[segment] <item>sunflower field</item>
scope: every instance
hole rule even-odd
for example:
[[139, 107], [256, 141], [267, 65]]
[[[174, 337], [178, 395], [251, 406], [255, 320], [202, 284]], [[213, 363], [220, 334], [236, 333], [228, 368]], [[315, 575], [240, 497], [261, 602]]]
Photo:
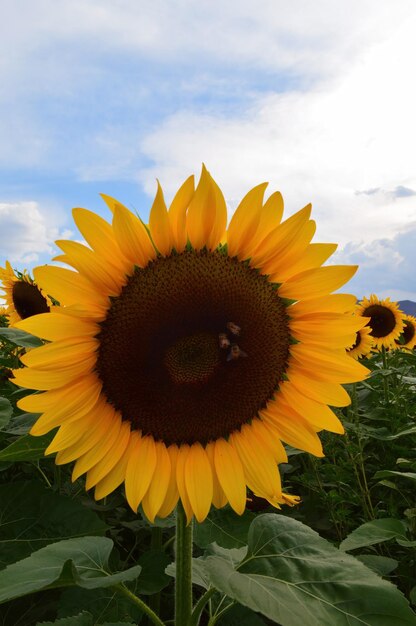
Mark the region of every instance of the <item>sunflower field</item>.
[[8, 263], [0, 271], [0, 286], [5, 305], [0, 311], [0, 626], [263, 626], [416, 626], [416, 319], [389, 300], [337, 292], [356, 272], [357, 266], [325, 265], [337, 246], [312, 242], [316, 227], [309, 205], [283, 220], [283, 199], [277, 191], [265, 199], [266, 184], [258, 185], [245, 195], [227, 226], [227, 210], [221, 190], [204, 166], [198, 184], [188, 177], [167, 207], [159, 183], [147, 224], [111, 196], [102, 196], [109, 210], [109, 221], [85, 209], [74, 209], [74, 220], [85, 242], [56, 241], [63, 254], [31, 274]]

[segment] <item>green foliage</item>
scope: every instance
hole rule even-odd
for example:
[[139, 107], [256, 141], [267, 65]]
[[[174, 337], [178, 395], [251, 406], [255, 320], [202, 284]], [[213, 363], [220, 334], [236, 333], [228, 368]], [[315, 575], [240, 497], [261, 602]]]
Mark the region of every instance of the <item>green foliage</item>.
[[368, 570], [362, 563], [338, 550], [308, 527], [285, 516], [274, 514], [265, 514], [258, 517], [251, 525], [248, 540], [248, 554], [238, 566], [225, 554], [206, 557], [206, 565], [212, 584], [233, 599], [255, 611], [260, 612], [283, 626], [297, 626], [302, 623], [312, 626], [320, 626], [333, 624], [349, 626], [357, 625], [392, 626], [392, 618], [395, 625], [416, 625], [416, 618], [402, 594], [392, 585]]
[[[345, 437], [320, 432], [326, 456], [322, 460], [288, 447], [289, 462], [281, 467], [285, 491], [301, 494], [302, 504], [292, 509], [285, 507], [277, 513], [263, 501], [239, 517], [227, 506], [220, 510], [212, 508], [203, 524], [194, 523], [193, 581], [195, 602], [208, 593], [199, 626], [299, 626], [349, 626], [358, 625], [391, 626], [416, 624], [415, 615], [407, 601], [416, 607], [416, 507], [414, 499], [416, 471], [416, 356], [407, 352], [393, 352], [385, 356], [376, 355], [366, 363], [373, 370], [368, 380], [348, 387], [353, 405], [337, 411], [346, 429]], [[86, 493], [83, 478], [71, 483], [71, 466], [55, 466], [53, 455], [45, 457], [44, 452], [55, 432], [36, 438], [27, 434], [38, 416], [18, 410], [17, 400], [32, 391], [15, 387], [10, 370], [20, 367], [20, 354], [43, 342], [16, 329], [0, 328], [0, 598], [0, 626], [115, 626], [151, 623], [131, 596], [145, 600], [166, 623], [173, 618], [175, 563], [174, 547], [175, 515], [151, 525], [141, 513], [135, 514], [127, 506], [122, 487], [98, 504]], [[258, 506], [267, 507], [267, 516], [253, 510]]]

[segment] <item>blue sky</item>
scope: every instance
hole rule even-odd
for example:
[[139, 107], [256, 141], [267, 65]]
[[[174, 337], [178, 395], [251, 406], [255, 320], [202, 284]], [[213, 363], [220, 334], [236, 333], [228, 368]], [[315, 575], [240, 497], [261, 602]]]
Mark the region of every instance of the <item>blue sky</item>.
[[289, 215], [311, 201], [318, 226], [316, 240], [340, 243], [335, 261], [360, 263], [360, 270], [347, 289], [361, 296], [373, 292], [396, 299], [416, 299], [414, 272], [416, 257], [416, 177], [413, 148], [416, 144], [414, 76], [416, 6], [413, 0], [307, 1], [211, 1], [59, 0], [5, 0], [0, 35], [0, 265], [8, 259], [19, 269], [49, 262], [55, 251], [53, 240], [64, 237], [79, 238], [72, 223], [71, 207], [84, 206], [109, 217], [98, 193], [108, 193], [147, 217], [158, 177], [168, 198], [190, 173], [198, 174], [203, 160], [223, 190], [231, 212], [250, 187], [267, 179], [271, 190], [281, 189]]

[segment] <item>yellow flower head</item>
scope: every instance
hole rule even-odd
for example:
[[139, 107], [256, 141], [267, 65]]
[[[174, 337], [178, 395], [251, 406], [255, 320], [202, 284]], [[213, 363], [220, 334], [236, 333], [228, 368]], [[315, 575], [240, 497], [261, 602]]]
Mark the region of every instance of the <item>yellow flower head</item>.
[[43, 294], [40, 288], [35, 284], [27, 273], [17, 275], [8, 261], [6, 261], [5, 268], [0, 267], [0, 288], [3, 292], [7, 306], [7, 314], [10, 326], [14, 326], [17, 322], [37, 314], [49, 312], [51, 304], [49, 298]]
[[416, 317], [409, 315], [404, 314], [404, 326], [403, 331], [399, 337], [399, 338], [395, 340], [396, 346], [397, 348], [401, 348], [412, 349], [416, 346]]
[[362, 358], [367, 356], [371, 354], [373, 345], [373, 339], [371, 335], [371, 328], [368, 326], [366, 326], [357, 331], [356, 336], [355, 342], [351, 347], [347, 349], [347, 354], [352, 357], [356, 359]]
[[373, 341], [373, 345], [376, 349], [380, 349], [384, 346], [386, 348], [396, 348], [395, 339], [398, 339], [403, 329], [403, 325], [404, 315], [395, 302], [391, 302], [389, 297], [380, 301], [376, 295], [372, 294], [369, 299], [363, 298], [362, 302], [357, 306], [357, 314], [371, 319], [368, 323]]
[[26, 397], [18, 403], [23, 410], [42, 413], [30, 433], [38, 436], [60, 426], [46, 453], [57, 452], [56, 464], [75, 462], [73, 480], [86, 473], [86, 489], [95, 488], [95, 497], [100, 500], [124, 482], [127, 500], [134, 511], [141, 505], [149, 520], [169, 515], [180, 498], [189, 519], [204, 520], [212, 504], [219, 508], [228, 503], [240, 515], [245, 509], [247, 488], [273, 505], [296, 504], [298, 498], [282, 492], [278, 464], [288, 460], [282, 441], [321, 457], [323, 453], [317, 432], [324, 429], [342, 434], [343, 427], [328, 405], [345, 406], [350, 400], [341, 383], [363, 380], [368, 371], [344, 352], [366, 321], [351, 315], [356, 299], [351, 295], [330, 295], [354, 275], [356, 266], [322, 266], [337, 246], [311, 243], [315, 228], [310, 205], [283, 221], [283, 199], [276, 191], [264, 202], [265, 183], [249, 191], [236, 210], [227, 229], [227, 211], [223, 195], [205, 167], [195, 190], [193, 176], [184, 181], [168, 209], [159, 185], [147, 227], [121, 203], [107, 196], [102, 196], [112, 213], [112, 224], [86, 209], [74, 209], [75, 222], [90, 248], [73, 241], [57, 241], [64, 254], [56, 258], [76, 270], [47, 266], [35, 269], [35, 281], [60, 301], [63, 308], [19, 322], [18, 327], [52, 342], [23, 356], [26, 367], [15, 371], [15, 384], [45, 392]]

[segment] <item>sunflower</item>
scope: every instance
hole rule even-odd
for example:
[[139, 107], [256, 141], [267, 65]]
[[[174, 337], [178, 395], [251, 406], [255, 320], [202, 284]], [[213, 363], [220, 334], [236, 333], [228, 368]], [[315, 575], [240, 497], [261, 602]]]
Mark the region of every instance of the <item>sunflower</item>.
[[8, 316], [9, 316], [7, 307], [0, 306], [0, 327], [4, 327], [8, 325]]
[[357, 300], [351, 295], [329, 295], [353, 276], [357, 266], [321, 266], [337, 247], [332, 244], [310, 244], [315, 228], [310, 205], [282, 222], [283, 200], [277, 191], [264, 202], [266, 183], [253, 188], [241, 201], [226, 230], [227, 212], [223, 195], [205, 167], [195, 190], [193, 176], [184, 181], [168, 210], [159, 184], [147, 226], [114, 198], [102, 196], [112, 213], [112, 225], [92, 212], [78, 208], [73, 211], [75, 221], [89, 247], [73, 241], [57, 241], [64, 254], [56, 258], [76, 271], [52, 266], [38, 267], [34, 273], [37, 283], [60, 300], [63, 308], [22, 321], [17, 326], [50, 342], [21, 357], [27, 367], [14, 371], [16, 384], [45, 392], [20, 399], [19, 408], [41, 414], [30, 434], [42, 435], [60, 426], [46, 453], [56, 453], [56, 464], [74, 462], [73, 480], [86, 473], [86, 489], [95, 488], [95, 499], [103, 498], [124, 482], [127, 500], [135, 512], [140, 504], [150, 520], [170, 514], [180, 498], [189, 521], [194, 515], [199, 522], [205, 519], [212, 503], [219, 509], [228, 503], [240, 515], [245, 509], [247, 488], [276, 507], [297, 502], [298, 497], [283, 493], [277, 464], [288, 461], [282, 441], [318, 456], [324, 456], [317, 432], [324, 429], [342, 434], [343, 427], [328, 405], [343, 406], [351, 402], [341, 383], [361, 381], [369, 371], [344, 353], [366, 321], [351, 314]]
[[395, 302], [391, 302], [389, 297], [380, 301], [376, 295], [371, 294], [369, 300], [365, 297], [357, 307], [357, 315], [371, 318], [368, 324], [371, 330], [370, 334], [373, 339], [373, 346], [378, 350], [382, 348], [396, 348], [395, 340], [398, 339], [403, 330], [404, 322], [404, 315]]
[[395, 342], [398, 348], [413, 349], [416, 345], [416, 317], [409, 315], [404, 314], [404, 326], [403, 331], [399, 337]]
[[50, 309], [51, 303], [48, 297], [43, 294], [41, 290], [34, 282], [26, 272], [17, 275], [8, 261], [6, 261], [5, 268], [0, 267], [0, 287], [3, 291], [7, 306], [7, 314], [10, 326], [14, 326], [19, 321], [40, 313], [47, 313]]
[[371, 328], [368, 326], [366, 326], [357, 331], [355, 341], [351, 347], [347, 349], [347, 354], [355, 359], [358, 359], [362, 357], [365, 357], [371, 354], [373, 345], [373, 339], [371, 335]]

